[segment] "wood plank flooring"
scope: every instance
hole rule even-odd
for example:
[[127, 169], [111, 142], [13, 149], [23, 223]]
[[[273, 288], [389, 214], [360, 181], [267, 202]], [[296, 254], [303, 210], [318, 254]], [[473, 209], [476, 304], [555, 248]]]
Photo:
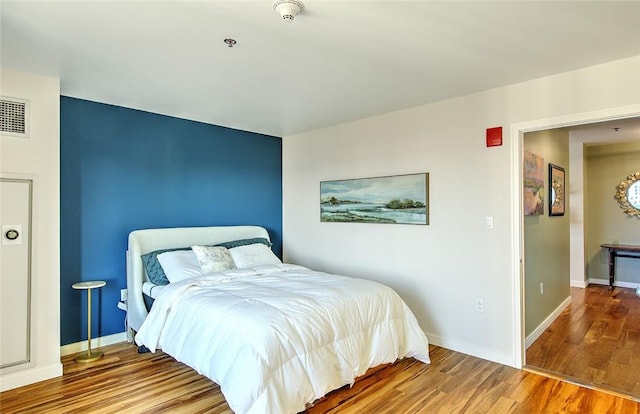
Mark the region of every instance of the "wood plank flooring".
[[[396, 414], [413, 413], [582, 413], [640, 413], [640, 403], [627, 399], [461, 354], [442, 348], [430, 346], [432, 363], [428, 365], [409, 359], [370, 370], [351, 387], [346, 386], [327, 395], [306, 411], [305, 414], [336, 413], [392, 413]], [[137, 354], [135, 346], [124, 343], [102, 348], [106, 356], [93, 364], [77, 364], [71, 355], [63, 358], [64, 373], [62, 377], [0, 393], [0, 412], [5, 413], [207, 413], [224, 414], [231, 413], [217, 385], [164, 353]]]
[[571, 287], [571, 303], [545, 332], [533, 343], [526, 353], [527, 366], [536, 367], [565, 376], [575, 381], [599, 386], [640, 398], [640, 298], [635, 293], [635, 289], [617, 287], [612, 290], [607, 286], [591, 285], [585, 289]]

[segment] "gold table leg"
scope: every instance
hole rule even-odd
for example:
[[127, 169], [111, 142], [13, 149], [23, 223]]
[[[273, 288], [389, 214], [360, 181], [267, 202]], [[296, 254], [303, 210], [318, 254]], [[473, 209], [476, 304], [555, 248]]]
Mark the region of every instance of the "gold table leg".
[[87, 289], [88, 301], [88, 319], [87, 323], [88, 327], [88, 350], [78, 355], [75, 359], [75, 361], [85, 363], [91, 362], [95, 361], [99, 359], [103, 356], [103, 352], [99, 351], [92, 351], [91, 346], [91, 294], [92, 288]]

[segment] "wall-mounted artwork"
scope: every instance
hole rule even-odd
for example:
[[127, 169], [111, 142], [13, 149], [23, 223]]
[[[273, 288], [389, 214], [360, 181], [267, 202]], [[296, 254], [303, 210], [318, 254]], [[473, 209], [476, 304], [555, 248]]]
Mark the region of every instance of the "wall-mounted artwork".
[[525, 215], [544, 215], [544, 158], [525, 150], [523, 158], [523, 206]]
[[549, 216], [562, 216], [565, 212], [565, 171], [562, 167], [549, 163]]
[[324, 181], [320, 183], [320, 206], [321, 222], [391, 223], [425, 225], [429, 224], [428, 173], [369, 178], [330, 181]]
[[640, 170], [629, 175], [617, 185], [616, 190], [615, 199], [617, 200], [624, 212], [630, 216], [634, 216], [640, 219]]

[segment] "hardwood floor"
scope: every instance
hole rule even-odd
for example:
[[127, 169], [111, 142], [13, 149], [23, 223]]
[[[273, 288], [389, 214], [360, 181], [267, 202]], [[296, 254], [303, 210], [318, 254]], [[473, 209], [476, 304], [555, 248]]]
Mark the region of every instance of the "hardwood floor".
[[[329, 394], [307, 410], [305, 414], [334, 413], [395, 413], [528, 413], [640, 413], [640, 404], [634, 401], [532, 373], [515, 369], [437, 347], [430, 346], [432, 363], [428, 365], [409, 359], [370, 370], [351, 387], [346, 386]], [[0, 412], [7, 413], [231, 413], [217, 385], [165, 354], [137, 354], [135, 346], [124, 343], [102, 348], [106, 356], [93, 364], [77, 364], [71, 355], [63, 358], [64, 373], [62, 377], [0, 393]]]
[[526, 352], [527, 366], [536, 367], [563, 375], [576, 381], [608, 388], [618, 392], [640, 397], [640, 298], [635, 293], [634, 289], [616, 287], [612, 291], [606, 286], [591, 285], [585, 289], [571, 287], [572, 303], [534, 343]]

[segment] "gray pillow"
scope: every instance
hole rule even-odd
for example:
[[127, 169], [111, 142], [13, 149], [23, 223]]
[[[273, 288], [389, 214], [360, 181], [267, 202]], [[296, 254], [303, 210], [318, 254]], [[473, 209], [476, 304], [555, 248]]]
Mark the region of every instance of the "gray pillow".
[[226, 242], [216, 244], [215, 246], [222, 246], [228, 249], [235, 247], [260, 243], [267, 245], [268, 247], [272, 247], [272, 243], [268, 240], [264, 238], [250, 238], [248, 239], [243, 239]]
[[164, 249], [155, 251], [142, 255], [141, 257], [147, 276], [152, 283], [159, 285], [166, 285], [170, 283], [162, 267], [156, 257], [160, 254], [171, 251], [184, 250], [191, 250], [190, 246], [189, 247], [182, 248]]

